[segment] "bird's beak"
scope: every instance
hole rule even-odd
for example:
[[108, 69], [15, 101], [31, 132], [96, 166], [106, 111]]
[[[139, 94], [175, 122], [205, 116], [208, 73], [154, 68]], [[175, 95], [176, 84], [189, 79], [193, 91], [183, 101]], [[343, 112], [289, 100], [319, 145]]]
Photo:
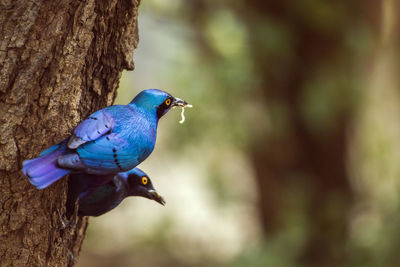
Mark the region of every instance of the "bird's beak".
[[173, 98], [172, 107], [178, 106], [183, 107], [185, 107], [190, 106], [187, 102], [181, 99], [177, 98]]
[[164, 206], [166, 202], [165, 201], [161, 195], [159, 195], [159, 193], [157, 191], [153, 190], [149, 190], [148, 193], [148, 198], [153, 200], [159, 203]]

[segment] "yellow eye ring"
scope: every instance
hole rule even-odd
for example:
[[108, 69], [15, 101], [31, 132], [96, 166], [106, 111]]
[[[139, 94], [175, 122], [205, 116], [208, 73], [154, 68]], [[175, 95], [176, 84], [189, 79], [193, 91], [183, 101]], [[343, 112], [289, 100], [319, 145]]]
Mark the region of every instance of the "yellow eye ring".
[[149, 182], [148, 181], [147, 177], [142, 177], [142, 184], [145, 185]]
[[171, 103], [171, 99], [167, 99], [166, 101], [165, 99], [165, 103], [168, 107]]

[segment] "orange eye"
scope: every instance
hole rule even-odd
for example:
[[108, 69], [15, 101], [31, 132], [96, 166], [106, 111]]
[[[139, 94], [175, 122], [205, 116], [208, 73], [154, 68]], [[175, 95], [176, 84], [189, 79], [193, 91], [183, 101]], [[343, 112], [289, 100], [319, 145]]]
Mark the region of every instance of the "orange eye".
[[147, 177], [142, 177], [142, 184], [145, 185], [149, 182], [148, 181]]
[[167, 99], [166, 101], [165, 99], [165, 103], [168, 107], [171, 103], [171, 99]]

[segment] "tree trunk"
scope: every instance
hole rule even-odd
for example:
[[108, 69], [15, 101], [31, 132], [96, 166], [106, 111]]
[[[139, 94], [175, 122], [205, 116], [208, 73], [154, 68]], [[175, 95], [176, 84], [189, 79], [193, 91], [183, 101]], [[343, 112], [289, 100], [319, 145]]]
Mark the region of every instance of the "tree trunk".
[[0, 135], [0, 266], [71, 266], [75, 263], [83, 241], [87, 224], [87, 218], [79, 219], [76, 225], [62, 229], [59, 213], [65, 218], [65, 210], [67, 179], [63, 179], [43, 191], [35, 189], [21, 173], [22, 160], [37, 157], [39, 152], [67, 137], [73, 128], [85, 117], [94, 111], [111, 104], [115, 97], [121, 72], [125, 69], [132, 70], [134, 66], [132, 58], [132, 53], [138, 42], [137, 15], [139, 0], [84, 0], [80, 1], [64, 0], [53, 1], [5, 0], [0, 5]]

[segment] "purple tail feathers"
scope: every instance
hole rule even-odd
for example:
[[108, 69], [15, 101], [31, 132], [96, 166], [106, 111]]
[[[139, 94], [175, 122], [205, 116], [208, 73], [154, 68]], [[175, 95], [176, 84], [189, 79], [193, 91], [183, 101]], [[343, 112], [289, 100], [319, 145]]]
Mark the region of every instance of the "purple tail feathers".
[[23, 167], [22, 171], [29, 180], [32, 185], [39, 189], [45, 188], [60, 179], [64, 176], [70, 173], [70, 170], [58, 167], [57, 162], [58, 157], [69, 153], [64, 141], [59, 144], [55, 146], [58, 146], [49, 153], [42, 154], [37, 158], [29, 160], [25, 160], [23, 163]]

